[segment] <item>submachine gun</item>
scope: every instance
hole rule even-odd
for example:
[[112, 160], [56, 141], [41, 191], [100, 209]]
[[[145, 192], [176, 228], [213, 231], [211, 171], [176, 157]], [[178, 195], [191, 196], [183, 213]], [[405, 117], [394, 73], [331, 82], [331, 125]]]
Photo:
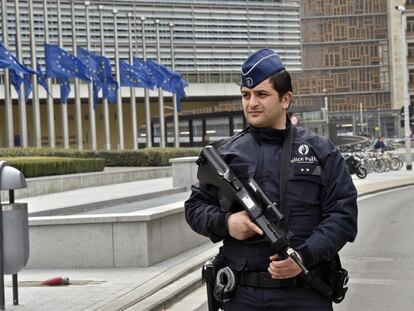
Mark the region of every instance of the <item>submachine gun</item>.
[[[273, 251], [284, 258], [291, 257], [302, 270], [301, 277], [308, 286], [321, 293], [329, 297], [333, 295], [332, 288], [313, 272], [309, 272], [302, 262], [297, 252], [290, 247], [289, 240], [294, 234], [285, 231], [281, 223], [284, 217], [278, 209], [277, 204], [270, 201], [270, 200], [252, 177], [247, 182], [248, 188], [243, 184], [233, 172], [212, 144], [208, 145], [203, 148], [197, 163], [199, 165], [197, 176], [200, 183], [214, 185], [219, 189], [219, 198], [222, 210], [228, 211], [234, 206], [240, 206], [248, 213], [250, 217], [260, 228], [263, 232], [264, 236], [270, 243]], [[209, 261], [203, 268], [203, 279], [206, 281], [209, 310], [218, 310], [224, 300], [217, 298], [217, 293], [216, 289], [219, 282], [218, 278], [222, 276], [229, 277], [226, 272], [220, 273], [223, 269], [217, 273]], [[225, 293], [227, 288], [223, 288]]]
[[[298, 265], [302, 270], [304, 275], [308, 275], [309, 272], [302, 262], [297, 252], [292, 249], [289, 245], [289, 240], [293, 235], [289, 232], [285, 232], [280, 224], [284, 217], [279, 211], [276, 203], [271, 202], [270, 200], [252, 177], [248, 180], [249, 190], [243, 185], [218, 152], [213, 146], [209, 145], [204, 147], [197, 162], [199, 166], [197, 176], [200, 183], [213, 185], [220, 189], [220, 199], [222, 208], [228, 209], [235, 204], [242, 206], [245, 211], [247, 211], [251, 219], [259, 226], [275, 253], [285, 257], [291, 257]], [[273, 221], [268, 220], [271, 217]]]

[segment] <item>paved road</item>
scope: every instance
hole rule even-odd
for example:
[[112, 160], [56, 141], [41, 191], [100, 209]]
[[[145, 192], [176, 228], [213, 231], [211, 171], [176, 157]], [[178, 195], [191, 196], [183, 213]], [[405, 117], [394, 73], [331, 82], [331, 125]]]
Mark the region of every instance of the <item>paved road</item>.
[[343, 250], [342, 254], [344, 265], [350, 270], [351, 280], [349, 294], [346, 300], [335, 308], [336, 311], [355, 310], [374, 311], [384, 311], [389, 310], [398, 311], [413, 310], [414, 302], [414, 250], [413, 246], [414, 226], [414, 186], [402, 189], [390, 191], [361, 199], [359, 203], [359, 233], [356, 242]]
[[[414, 186], [372, 195], [359, 199], [359, 232], [356, 242], [349, 245], [341, 251], [341, 257], [344, 265], [349, 271], [351, 278], [349, 291], [345, 300], [340, 305], [334, 305], [334, 311], [351, 311], [355, 310], [368, 311], [400, 311], [413, 310], [414, 302], [414, 249], [412, 239], [414, 235]], [[208, 310], [205, 300], [206, 295], [204, 287], [202, 287], [168, 309], [168, 311], [189, 310], [206, 311]]]

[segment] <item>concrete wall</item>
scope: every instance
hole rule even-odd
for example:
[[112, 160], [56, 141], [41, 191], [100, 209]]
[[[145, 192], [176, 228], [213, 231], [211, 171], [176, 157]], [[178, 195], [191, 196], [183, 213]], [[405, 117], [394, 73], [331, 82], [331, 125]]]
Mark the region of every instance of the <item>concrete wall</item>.
[[175, 203], [126, 214], [94, 215], [35, 217], [29, 218], [30, 256], [27, 268], [94, 268], [117, 267], [140, 267], [152, 265], [207, 242], [207, 238], [194, 233], [185, 221], [184, 214], [183, 202]]
[[[27, 185], [27, 189], [20, 189], [15, 191], [15, 197], [20, 198], [36, 196], [53, 193], [78, 189], [88, 187], [92, 187], [120, 183], [156, 178], [169, 177], [173, 174], [169, 165], [165, 167], [153, 167], [137, 168], [131, 167], [126, 169], [122, 168], [120, 170], [110, 169], [108, 171], [92, 173], [84, 173], [63, 175], [32, 178], [26, 178]], [[8, 200], [8, 192], [4, 191], [2, 194], [2, 200]]]
[[180, 158], [169, 159], [171, 165], [173, 180], [173, 187], [185, 187], [188, 189], [194, 184], [198, 182], [197, 175], [198, 167], [196, 163], [197, 157], [184, 157]]

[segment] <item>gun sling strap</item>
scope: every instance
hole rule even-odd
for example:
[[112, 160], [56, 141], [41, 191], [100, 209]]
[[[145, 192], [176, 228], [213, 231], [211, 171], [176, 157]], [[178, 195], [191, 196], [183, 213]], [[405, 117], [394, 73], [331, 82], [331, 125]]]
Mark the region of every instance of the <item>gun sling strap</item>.
[[[285, 218], [285, 222], [286, 228], [288, 224], [289, 212], [290, 212], [285, 203], [285, 195], [287, 191], [287, 186], [289, 177], [290, 167], [290, 162], [294, 136], [297, 129], [292, 125], [287, 128], [287, 132], [284, 139], [283, 144], [280, 172], [280, 210], [283, 214]], [[328, 297], [332, 297], [333, 293], [333, 290], [330, 285], [323, 281], [320, 276], [316, 271], [312, 271], [309, 276], [305, 276], [299, 281], [299, 285], [304, 283], [315, 290]], [[337, 269], [343, 270], [338, 255], [336, 255], [334, 260], [335, 260], [337, 265]]]
[[280, 208], [280, 212], [285, 216], [286, 224], [288, 220], [289, 214], [289, 210], [285, 209], [285, 195], [287, 190], [287, 186], [289, 177], [290, 167], [290, 163], [292, 150], [293, 140], [296, 129], [292, 124], [287, 129], [283, 142], [282, 155], [281, 159], [280, 172], [280, 203], [279, 201]]
[[[300, 277], [284, 280], [279, 280], [271, 279], [268, 272], [251, 272], [243, 271], [238, 274], [238, 282], [241, 284], [256, 287], [275, 288], [279, 288], [304, 285], [310, 287], [326, 296], [330, 297], [332, 294], [332, 289], [322, 280], [318, 274], [314, 271], [308, 276]], [[279, 210], [284, 216], [284, 224], [287, 229], [289, 214], [290, 212], [285, 203], [285, 199], [287, 190], [287, 186], [290, 172], [290, 163], [292, 151], [293, 141], [296, 129], [293, 125], [287, 126], [287, 128], [283, 143], [282, 154], [280, 166], [280, 195]]]

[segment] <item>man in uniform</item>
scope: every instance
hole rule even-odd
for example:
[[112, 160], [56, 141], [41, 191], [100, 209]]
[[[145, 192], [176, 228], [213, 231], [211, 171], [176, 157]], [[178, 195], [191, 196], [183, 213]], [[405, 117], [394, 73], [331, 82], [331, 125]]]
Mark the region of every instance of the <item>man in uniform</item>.
[[[262, 236], [263, 232], [249, 217], [246, 211], [239, 210], [223, 211], [220, 207], [217, 187], [198, 183], [192, 186], [192, 194], [185, 204], [186, 219], [192, 229], [216, 242], [223, 240], [222, 252], [227, 266], [237, 275], [237, 285], [229, 300], [224, 303], [224, 310], [250, 310], [319, 311], [332, 310], [332, 303], [331, 299], [304, 285], [299, 277], [302, 269], [290, 258], [280, 258], [271, 251], [270, 244]], [[355, 239], [357, 232], [357, 192], [338, 148], [326, 139], [304, 128], [297, 128], [294, 132], [290, 162], [289, 176], [283, 202], [283, 210], [286, 220], [285, 227], [295, 235], [290, 240], [292, 248], [297, 251], [304, 265], [311, 271], [330, 261], [346, 243]], [[241, 89], [243, 109], [249, 127], [219, 146], [218, 151], [229, 166], [243, 183], [252, 176], [272, 202], [280, 202], [280, 166], [283, 142], [287, 131], [293, 128], [286, 114], [292, 99], [291, 78], [278, 55], [270, 49], [261, 49], [250, 55], [242, 66]]]

